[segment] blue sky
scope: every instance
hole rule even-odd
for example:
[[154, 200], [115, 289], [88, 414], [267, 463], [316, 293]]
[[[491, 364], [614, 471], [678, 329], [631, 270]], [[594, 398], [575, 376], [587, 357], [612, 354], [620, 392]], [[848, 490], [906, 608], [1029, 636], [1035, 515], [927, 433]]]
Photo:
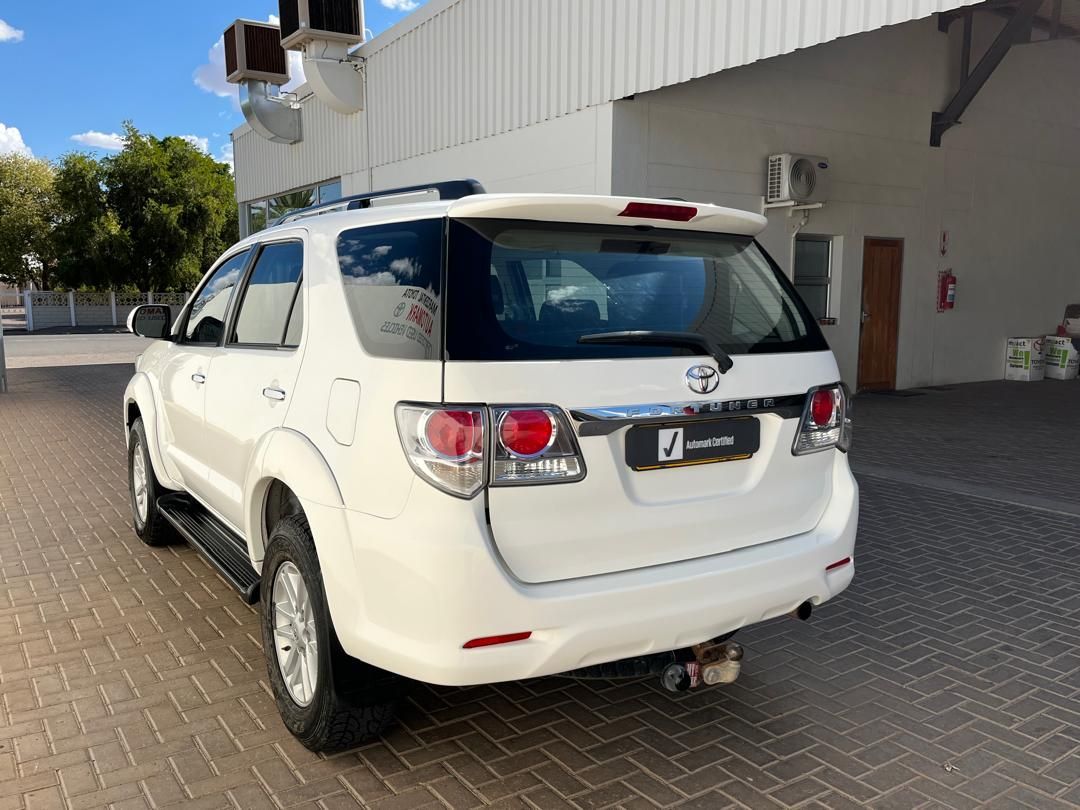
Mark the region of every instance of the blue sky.
[[[72, 150], [110, 151], [125, 119], [131, 119], [139, 129], [159, 135], [191, 136], [193, 142], [218, 158], [228, 157], [229, 133], [243, 120], [231, 88], [224, 83], [219, 38], [235, 17], [265, 20], [278, 11], [276, 0], [188, 0], [180, 5], [156, 0], [34, 0], [0, 0], [0, 75], [8, 76], [0, 103], [0, 152], [18, 151], [53, 160]], [[366, 27], [378, 34], [404, 17], [423, 0], [365, 0]]]

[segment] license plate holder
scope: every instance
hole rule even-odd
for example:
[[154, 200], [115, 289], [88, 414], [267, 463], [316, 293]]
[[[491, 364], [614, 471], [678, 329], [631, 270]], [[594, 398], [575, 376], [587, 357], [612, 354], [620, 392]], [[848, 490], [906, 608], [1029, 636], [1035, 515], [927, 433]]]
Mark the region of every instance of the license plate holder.
[[625, 443], [625, 459], [628, 466], [636, 471], [643, 471], [749, 459], [760, 449], [760, 421], [753, 417], [743, 417], [664, 424], [634, 426], [627, 433]]

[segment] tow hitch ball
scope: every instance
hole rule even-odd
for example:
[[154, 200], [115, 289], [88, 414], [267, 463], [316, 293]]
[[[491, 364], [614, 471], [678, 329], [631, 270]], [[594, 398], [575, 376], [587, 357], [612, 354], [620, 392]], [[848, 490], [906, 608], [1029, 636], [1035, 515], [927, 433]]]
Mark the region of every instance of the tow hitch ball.
[[700, 685], [731, 684], [738, 678], [744, 653], [742, 647], [737, 643], [729, 641], [722, 643], [708, 642], [694, 646], [691, 650], [694, 656], [693, 660], [671, 663], [661, 673], [661, 684], [667, 690], [673, 692], [683, 692]]

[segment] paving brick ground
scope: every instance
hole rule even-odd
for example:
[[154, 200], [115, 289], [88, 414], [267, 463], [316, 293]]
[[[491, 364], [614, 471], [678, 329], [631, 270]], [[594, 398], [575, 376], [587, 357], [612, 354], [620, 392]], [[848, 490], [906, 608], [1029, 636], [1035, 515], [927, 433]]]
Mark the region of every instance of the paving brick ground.
[[[13, 370], [11, 393], [0, 398], [0, 808], [292, 807], [730, 807], [1080, 807], [1080, 539], [1075, 516], [1049, 508], [1034, 509], [911, 482], [937, 452], [924, 444], [912, 421], [927, 418], [939, 435], [977, 436], [978, 421], [999, 425], [994, 397], [1002, 396], [1025, 425], [1039, 416], [1024, 409], [1021, 388], [965, 388], [913, 398], [874, 398], [861, 410], [859, 463], [866, 467], [857, 579], [850, 590], [804, 625], [785, 619], [743, 633], [748, 662], [738, 685], [673, 698], [649, 682], [575, 682], [554, 678], [470, 689], [418, 688], [401, 712], [401, 724], [380, 742], [331, 758], [310, 754], [292, 740], [279, 721], [268, 693], [255, 614], [187, 547], [144, 548], [129, 529], [118, 399], [130, 366]], [[971, 485], [987, 477], [1037, 481], [1053, 469], [1059, 445], [1048, 435], [1032, 450], [1018, 430], [986, 442], [970, 441], [933, 475]], [[1029, 389], [1043, 407], [1074, 408], [1071, 389]], [[959, 406], [974, 397], [987, 407]]]

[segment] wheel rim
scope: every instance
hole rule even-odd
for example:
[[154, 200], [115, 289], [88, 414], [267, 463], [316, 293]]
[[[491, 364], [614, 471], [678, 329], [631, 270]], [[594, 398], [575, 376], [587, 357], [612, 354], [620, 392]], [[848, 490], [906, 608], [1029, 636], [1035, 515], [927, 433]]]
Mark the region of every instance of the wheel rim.
[[276, 658], [281, 676], [292, 700], [300, 706], [307, 706], [313, 698], [318, 679], [318, 648], [313, 610], [304, 579], [295, 565], [287, 561], [278, 568], [273, 582], [274, 638]]
[[145, 461], [140, 441], [137, 440], [133, 448], [132, 479], [132, 491], [135, 508], [136, 516], [140, 524], [145, 524], [148, 510], [148, 479]]

